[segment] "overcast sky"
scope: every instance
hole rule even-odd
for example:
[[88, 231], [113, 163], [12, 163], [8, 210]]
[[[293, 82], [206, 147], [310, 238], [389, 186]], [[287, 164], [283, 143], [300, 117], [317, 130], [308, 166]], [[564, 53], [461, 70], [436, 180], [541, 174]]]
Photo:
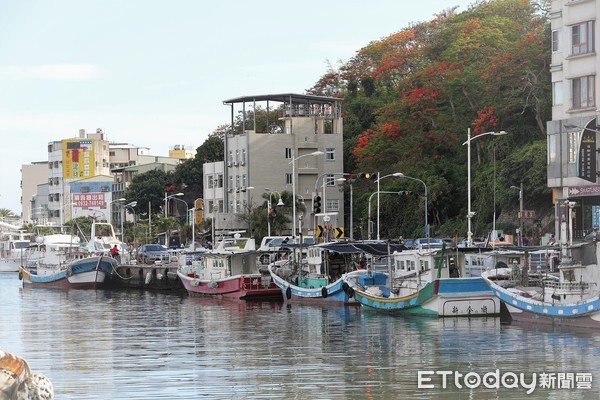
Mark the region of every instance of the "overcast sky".
[[350, 59], [362, 46], [405, 28], [414, 22], [428, 21], [438, 12], [457, 6], [460, 13], [475, 1], [449, 0], [425, 0], [421, 2], [394, 0], [303, 1], [294, 3], [266, 0], [257, 1], [143, 0], [5, 0], [0, 3], [0, 138], [0, 165], [4, 182], [0, 194], [0, 207], [21, 213], [20, 169], [23, 164], [47, 160], [47, 144], [51, 141], [76, 137], [80, 128], [92, 133], [99, 127], [106, 132], [110, 141], [119, 141], [150, 148], [153, 155], [167, 156], [169, 146], [180, 144], [197, 148], [215, 128], [230, 121], [229, 109], [221, 101], [240, 96], [275, 93], [305, 93], [327, 70], [327, 61], [335, 66]]

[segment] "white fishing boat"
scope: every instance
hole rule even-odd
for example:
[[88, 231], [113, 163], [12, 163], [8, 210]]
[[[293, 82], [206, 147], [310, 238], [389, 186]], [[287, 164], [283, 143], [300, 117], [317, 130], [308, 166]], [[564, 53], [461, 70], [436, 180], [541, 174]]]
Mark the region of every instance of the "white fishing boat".
[[31, 241], [31, 233], [27, 233], [20, 229], [18, 232], [5, 232], [0, 235], [0, 272], [17, 272], [22, 264], [25, 256], [25, 252]]

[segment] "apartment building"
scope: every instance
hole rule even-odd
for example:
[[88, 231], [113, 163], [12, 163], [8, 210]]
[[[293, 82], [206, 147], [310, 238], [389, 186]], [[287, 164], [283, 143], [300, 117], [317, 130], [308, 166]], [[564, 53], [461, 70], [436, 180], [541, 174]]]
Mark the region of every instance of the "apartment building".
[[566, 221], [569, 210], [572, 210], [573, 238], [582, 237], [586, 231], [600, 226], [600, 193], [598, 159], [598, 110], [596, 96], [598, 89], [597, 73], [600, 69], [600, 63], [596, 50], [596, 45], [599, 41], [598, 31], [595, 26], [597, 18], [600, 14], [600, 3], [596, 0], [553, 0], [550, 13], [552, 44], [551, 76], [552, 82], [552, 121], [547, 122], [547, 150], [548, 160], [547, 175], [548, 185], [552, 190], [554, 203], [556, 207], [556, 232], [563, 238], [567, 237]]
[[[344, 202], [343, 193], [337, 186], [335, 178], [343, 175], [343, 124], [340, 98], [293, 94], [269, 94], [254, 96], [247, 96], [229, 99], [222, 102], [231, 107], [231, 125], [236, 127], [236, 118], [240, 118], [241, 128], [226, 135], [225, 146], [225, 157], [222, 175], [223, 185], [222, 198], [208, 199], [208, 182], [205, 177], [205, 201], [222, 201], [224, 214], [235, 215], [265, 202], [264, 194], [287, 191], [295, 194], [298, 199], [304, 203], [306, 211], [297, 210], [296, 220], [290, 226], [290, 235], [296, 227], [296, 233], [314, 234], [316, 224], [326, 224], [333, 227], [343, 226], [344, 216]], [[234, 218], [225, 216], [217, 219], [216, 228], [231, 229]], [[323, 210], [315, 216], [313, 202], [317, 195], [326, 199]], [[221, 227], [218, 223], [220, 219], [230, 225]]]
[[[109, 143], [104, 132], [100, 128], [94, 133], [87, 133], [82, 128], [78, 137], [50, 142], [48, 146], [48, 183], [49, 187], [48, 200], [48, 222], [55, 225], [60, 226], [72, 218], [72, 211], [79, 206], [74, 204], [71, 198], [70, 183], [85, 178], [91, 178], [98, 175], [110, 175], [109, 154]], [[106, 191], [98, 193], [98, 197], [108, 204], [112, 199], [112, 193], [109, 187]]]

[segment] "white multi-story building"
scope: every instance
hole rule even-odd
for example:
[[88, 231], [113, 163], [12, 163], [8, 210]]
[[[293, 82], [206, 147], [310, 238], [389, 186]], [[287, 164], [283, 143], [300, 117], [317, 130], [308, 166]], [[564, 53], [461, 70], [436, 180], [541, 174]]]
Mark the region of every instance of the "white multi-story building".
[[552, 46], [551, 74], [552, 78], [552, 121], [547, 122], [548, 148], [548, 162], [547, 173], [548, 185], [552, 190], [556, 208], [556, 231], [560, 234], [561, 221], [565, 221], [569, 209], [568, 202], [575, 202], [573, 223], [574, 237], [580, 237], [593, 226], [600, 227], [600, 186], [598, 180], [598, 110], [596, 96], [598, 92], [598, 81], [596, 77], [600, 69], [600, 61], [596, 49], [600, 38], [595, 24], [600, 12], [600, 2], [596, 0], [553, 0], [550, 17], [551, 24]]
[[[297, 210], [296, 221], [290, 225], [290, 235], [295, 225], [297, 233], [313, 235], [316, 224], [325, 224], [332, 227], [344, 227], [344, 203], [343, 192], [337, 187], [335, 179], [343, 174], [343, 122], [341, 114], [341, 99], [321, 96], [290, 94], [273, 94], [271, 95], [247, 96], [225, 100], [224, 104], [231, 106], [231, 125], [235, 127], [236, 109], [241, 113], [241, 130], [227, 133], [225, 143], [225, 157], [223, 170], [207, 178], [205, 168], [204, 197], [205, 203], [222, 201], [224, 217], [216, 220], [216, 229], [231, 229], [234, 219], [226, 216], [241, 213], [264, 202], [263, 194], [267, 193], [289, 191], [304, 203], [306, 211]], [[219, 180], [222, 175], [223, 190], [210, 192], [209, 179], [215, 180], [215, 175]], [[323, 208], [316, 213], [313, 202], [316, 196], [322, 197]], [[220, 227], [220, 219], [230, 225]], [[208, 197], [212, 193], [216, 194], [214, 198]]]
[[[48, 204], [49, 222], [59, 226], [72, 218], [72, 210], [78, 206], [72, 203], [69, 184], [74, 181], [99, 175], [110, 175], [109, 152], [109, 143], [104, 132], [100, 129], [90, 134], [81, 129], [78, 137], [50, 142], [48, 146], [48, 166], [49, 170], [48, 179], [49, 190], [48, 197]], [[112, 191], [99, 194], [107, 202], [112, 201]]]

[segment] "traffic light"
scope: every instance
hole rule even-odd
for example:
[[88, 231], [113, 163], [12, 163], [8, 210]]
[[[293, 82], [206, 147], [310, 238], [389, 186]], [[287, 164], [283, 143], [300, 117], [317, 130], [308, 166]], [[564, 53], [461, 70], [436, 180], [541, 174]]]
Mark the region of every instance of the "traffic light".
[[313, 200], [313, 211], [315, 214], [320, 213], [321, 213], [321, 197], [318, 195], [316, 195]]
[[377, 179], [377, 173], [360, 172], [356, 175], [358, 179], [375, 180]]

